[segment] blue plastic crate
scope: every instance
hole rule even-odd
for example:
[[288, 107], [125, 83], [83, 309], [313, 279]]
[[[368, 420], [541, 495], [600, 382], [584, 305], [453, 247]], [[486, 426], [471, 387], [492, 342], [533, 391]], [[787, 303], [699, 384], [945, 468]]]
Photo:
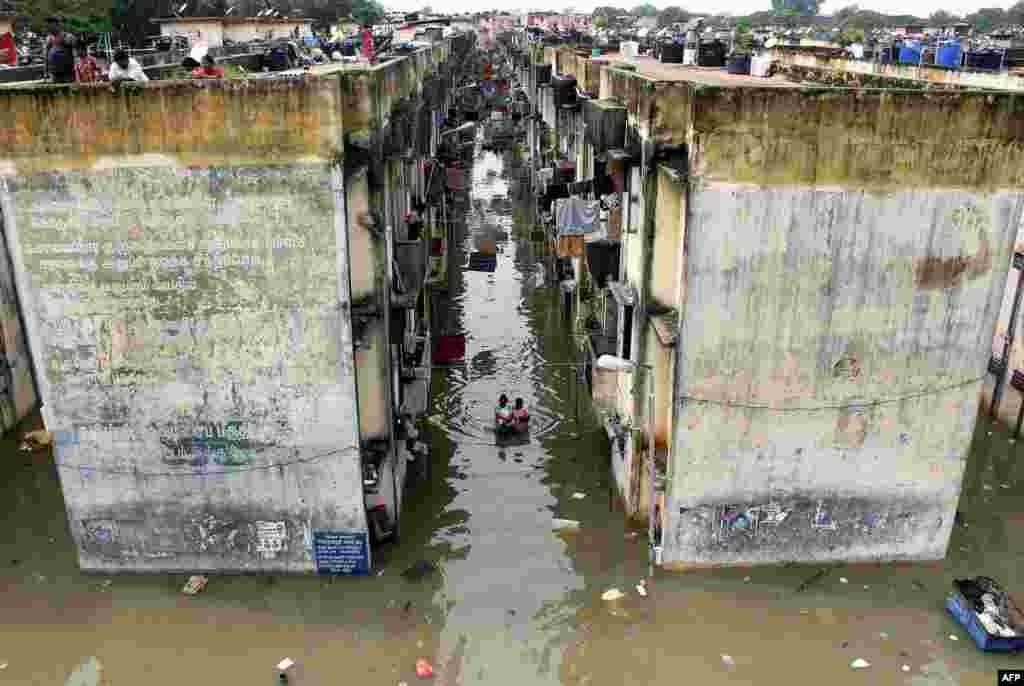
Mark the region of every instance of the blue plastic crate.
[[971, 604], [958, 591], [953, 591], [947, 597], [945, 606], [950, 615], [967, 631], [981, 650], [988, 652], [1014, 652], [1024, 649], [1024, 637], [1009, 638], [993, 637], [988, 634], [978, 619], [975, 611]]

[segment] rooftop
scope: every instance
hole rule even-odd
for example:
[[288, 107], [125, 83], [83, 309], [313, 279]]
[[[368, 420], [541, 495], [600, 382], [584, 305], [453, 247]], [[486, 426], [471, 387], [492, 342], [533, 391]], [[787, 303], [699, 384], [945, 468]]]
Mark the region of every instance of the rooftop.
[[709, 86], [730, 87], [741, 87], [745, 86], [795, 88], [801, 85], [781, 76], [766, 78], [730, 74], [718, 67], [701, 67], [678, 64], [666, 64], [649, 57], [624, 58], [621, 53], [610, 53], [594, 59], [607, 61], [611, 67], [626, 65], [636, 66], [636, 74], [659, 81], [678, 82], [691, 82]]
[[207, 17], [184, 17], [154, 18], [149, 21], [156, 23], [211, 23], [211, 22], [232, 24], [249, 23], [276, 24], [283, 23], [293, 24], [296, 23], [312, 23], [313, 19], [301, 17], [251, 17], [229, 16], [211, 16]]

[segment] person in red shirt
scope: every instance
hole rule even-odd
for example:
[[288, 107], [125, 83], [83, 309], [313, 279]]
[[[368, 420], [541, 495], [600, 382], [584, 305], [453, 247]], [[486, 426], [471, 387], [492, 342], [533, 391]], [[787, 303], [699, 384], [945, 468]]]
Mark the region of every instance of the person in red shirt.
[[212, 55], [208, 54], [203, 57], [201, 65], [192, 71], [193, 78], [224, 78], [224, 68], [217, 67], [216, 62]]
[[87, 46], [79, 46], [79, 58], [75, 65], [75, 80], [80, 83], [93, 83], [99, 81], [101, 73], [97, 62], [95, 58], [89, 55]]

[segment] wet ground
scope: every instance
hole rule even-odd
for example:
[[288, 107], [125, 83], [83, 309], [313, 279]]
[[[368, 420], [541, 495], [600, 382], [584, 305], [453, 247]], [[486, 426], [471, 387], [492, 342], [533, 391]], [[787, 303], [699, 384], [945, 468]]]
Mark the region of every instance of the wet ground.
[[[941, 609], [952, 577], [985, 573], [1024, 593], [1024, 454], [1003, 430], [979, 421], [961, 508], [966, 525], [955, 529], [947, 561], [929, 564], [739, 569], [650, 577], [648, 598], [634, 590], [648, 570], [646, 546], [610, 507], [607, 448], [571, 366], [574, 346], [558, 306], [557, 289], [546, 279], [542, 251], [511, 218], [522, 216], [523, 201], [509, 185], [509, 158], [481, 152], [473, 168], [473, 185], [453, 262], [460, 264], [481, 238], [499, 237], [498, 265], [493, 273], [455, 270], [450, 317], [442, 326], [467, 335], [466, 363], [434, 371], [432, 409], [423, 427], [433, 450], [433, 472], [407, 494], [401, 542], [376, 553], [374, 574], [367, 578], [215, 577], [201, 596], [182, 596], [183, 576], [97, 578], [77, 572], [52, 461], [43, 453], [19, 453], [9, 440], [2, 449], [2, 498], [6, 524], [0, 536], [0, 684], [82, 685], [272, 684], [276, 662], [288, 656], [298, 663], [291, 684], [416, 684], [415, 661], [427, 658], [437, 670], [433, 683], [506, 685], [751, 684], [994, 684], [996, 668], [1024, 667], [1024, 658], [983, 655]], [[525, 398], [534, 418], [528, 441], [498, 446], [490, 427], [493, 404], [499, 391]], [[421, 558], [437, 562], [441, 571], [415, 582], [399, 574]], [[577, 533], [553, 533], [552, 517], [580, 520]], [[600, 594], [614, 586], [627, 594], [621, 601], [603, 602]], [[856, 657], [871, 663], [864, 671], [849, 669]]]

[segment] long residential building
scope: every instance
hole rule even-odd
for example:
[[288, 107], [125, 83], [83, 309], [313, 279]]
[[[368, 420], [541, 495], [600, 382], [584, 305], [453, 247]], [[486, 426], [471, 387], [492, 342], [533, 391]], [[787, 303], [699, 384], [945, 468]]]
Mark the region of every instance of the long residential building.
[[[442, 272], [429, 248], [444, 231], [444, 199], [427, 191], [454, 70], [473, 43], [463, 34], [375, 66], [338, 65], [244, 79], [61, 86], [47, 85], [0, 89], [0, 108], [15, 115], [0, 120], [0, 218], [27, 340], [46, 425], [52, 433], [67, 513], [81, 568], [94, 571], [361, 572], [369, 563], [368, 539], [393, 534], [400, 523], [403, 486], [416, 417], [424, 412], [429, 391], [431, 286]], [[4, 332], [19, 335], [8, 312]]]
[[594, 395], [608, 426], [615, 478], [629, 514], [648, 522], [662, 564], [675, 568], [740, 564], [943, 558], [949, 540], [1022, 207], [1022, 137], [1013, 93], [991, 91], [926, 94], [923, 89], [810, 87], [782, 77], [759, 78], [612, 54], [597, 57], [566, 47], [542, 47], [518, 33], [511, 42], [532, 107], [529, 138], [541, 217], [563, 272], [563, 288]]

